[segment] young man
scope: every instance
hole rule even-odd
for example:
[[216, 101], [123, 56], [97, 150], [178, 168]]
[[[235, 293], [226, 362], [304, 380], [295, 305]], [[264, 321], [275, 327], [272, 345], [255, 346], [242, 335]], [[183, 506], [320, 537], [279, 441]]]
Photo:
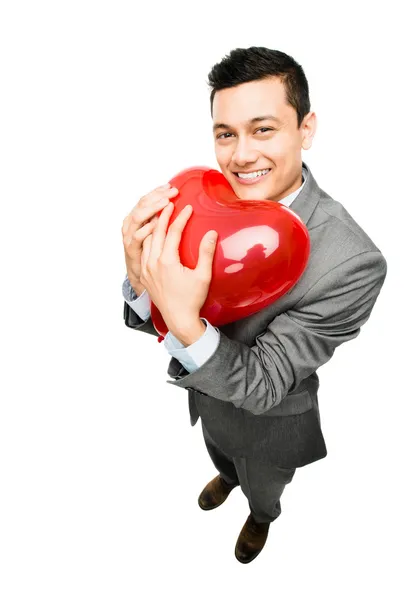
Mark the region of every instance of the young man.
[[317, 392], [320, 385], [316, 370], [329, 360], [338, 346], [355, 338], [370, 315], [386, 276], [387, 264], [379, 249], [342, 205], [319, 188], [308, 166], [302, 162], [301, 149], [310, 149], [316, 130], [316, 114], [310, 111], [308, 83], [302, 68], [289, 55], [261, 47], [234, 50], [212, 69], [209, 75], [211, 109], [216, 157], [221, 170], [240, 199], [264, 199], [285, 204], [301, 218], [309, 231], [311, 246], [309, 261], [303, 275], [291, 290], [269, 306], [245, 319], [217, 328], [198, 316], [211, 280], [211, 267], [215, 244], [209, 244], [213, 231], [203, 237], [197, 270], [175, 269], [170, 261], [190, 214], [186, 208], [166, 231], [177, 189], [163, 186], [143, 197], [124, 221], [122, 229], [127, 271], [123, 285], [125, 322], [128, 327], [158, 335], [150, 319], [150, 300], [157, 305], [169, 329], [163, 344], [172, 357], [169, 366], [170, 383], [188, 390], [191, 425], [195, 425], [200, 415], [206, 448], [219, 474], [205, 486], [198, 499], [200, 508], [206, 511], [220, 506], [234, 487], [239, 485], [249, 501], [250, 513], [236, 542], [235, 555], [241, 563], [248, 563], [258, 555], [265, 543], [270, 525], [281, 513], [280, 496], [298, 468], [325, 457], [326, 449], [320, 425]]

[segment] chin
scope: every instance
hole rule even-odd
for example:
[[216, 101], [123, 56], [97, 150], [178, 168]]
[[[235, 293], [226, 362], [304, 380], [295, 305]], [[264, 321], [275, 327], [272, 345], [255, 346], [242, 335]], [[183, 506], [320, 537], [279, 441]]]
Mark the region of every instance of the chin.
[[242, 189], [237, 193], [241, 194], [245, 198], [250, 198], [258, 200], [266, 199], [269, 194], [269, 190], [268, 190], [262, 186], [255, 185], [257, 186], [249, 186], [249, 188], [245, 188], [245, 186], [241, 186]]

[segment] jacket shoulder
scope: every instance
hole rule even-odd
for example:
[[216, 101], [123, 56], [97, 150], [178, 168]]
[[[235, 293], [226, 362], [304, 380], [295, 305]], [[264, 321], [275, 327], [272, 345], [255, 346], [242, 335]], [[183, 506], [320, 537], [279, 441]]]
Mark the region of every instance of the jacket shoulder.
[[369, 252], [381, 254], [381, 260], [386, 263], [386, 261], [377, 245], [345, 207], [322, 190], [321, 189], [320, 198], [315, 210], [308, 221], [307, 226], [311, 241], [311, 245], [318, 264], [328, 265], [330, 268], [357, 255]]
[[313, 215], [310, 224], [310, 228], [317, 223], [325, 223], [330, 230], [336, 232], [340, 240], [341, 247], [344, 240], [350, 251], [353, 249], [354, 253], [369, 252], [380, 252], [380, 250], [368, 234], [350, 213], [344, 205], [333, 198], [322, 190], [317, 208]]

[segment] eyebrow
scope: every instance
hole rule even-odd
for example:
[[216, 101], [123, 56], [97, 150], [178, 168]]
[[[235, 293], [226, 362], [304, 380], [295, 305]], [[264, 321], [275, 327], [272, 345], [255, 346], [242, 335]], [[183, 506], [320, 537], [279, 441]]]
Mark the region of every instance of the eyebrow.
[[[246, 124], [250, 125], [254, 123], [267, 120], [271, 120], [275, 121], [280, 124], [284, 124], [278, 118], [272, 115], [265, 115], [261, 116], [255, 117], [249, 120]], [[226, 129], [230, 129], [228, 128], [232, 127], [227, 124], [219, 122], [220, 123], [215, 123], [213, 126], [213, 132], [217, 129], [221, 128]]]

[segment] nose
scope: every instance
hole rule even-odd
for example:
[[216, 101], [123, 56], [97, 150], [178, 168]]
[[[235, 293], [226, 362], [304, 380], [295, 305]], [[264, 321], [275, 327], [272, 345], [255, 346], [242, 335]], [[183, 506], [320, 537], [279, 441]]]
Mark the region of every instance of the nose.
[[231, 158], [232, 162], [239, 167], [244, 167], [249, 163], [253, 163], [257, 162], [258, 156], [257, 150], [253, 147], [252, 140], [250, 140], [245, 138], [239, 139], [239, 137]]

